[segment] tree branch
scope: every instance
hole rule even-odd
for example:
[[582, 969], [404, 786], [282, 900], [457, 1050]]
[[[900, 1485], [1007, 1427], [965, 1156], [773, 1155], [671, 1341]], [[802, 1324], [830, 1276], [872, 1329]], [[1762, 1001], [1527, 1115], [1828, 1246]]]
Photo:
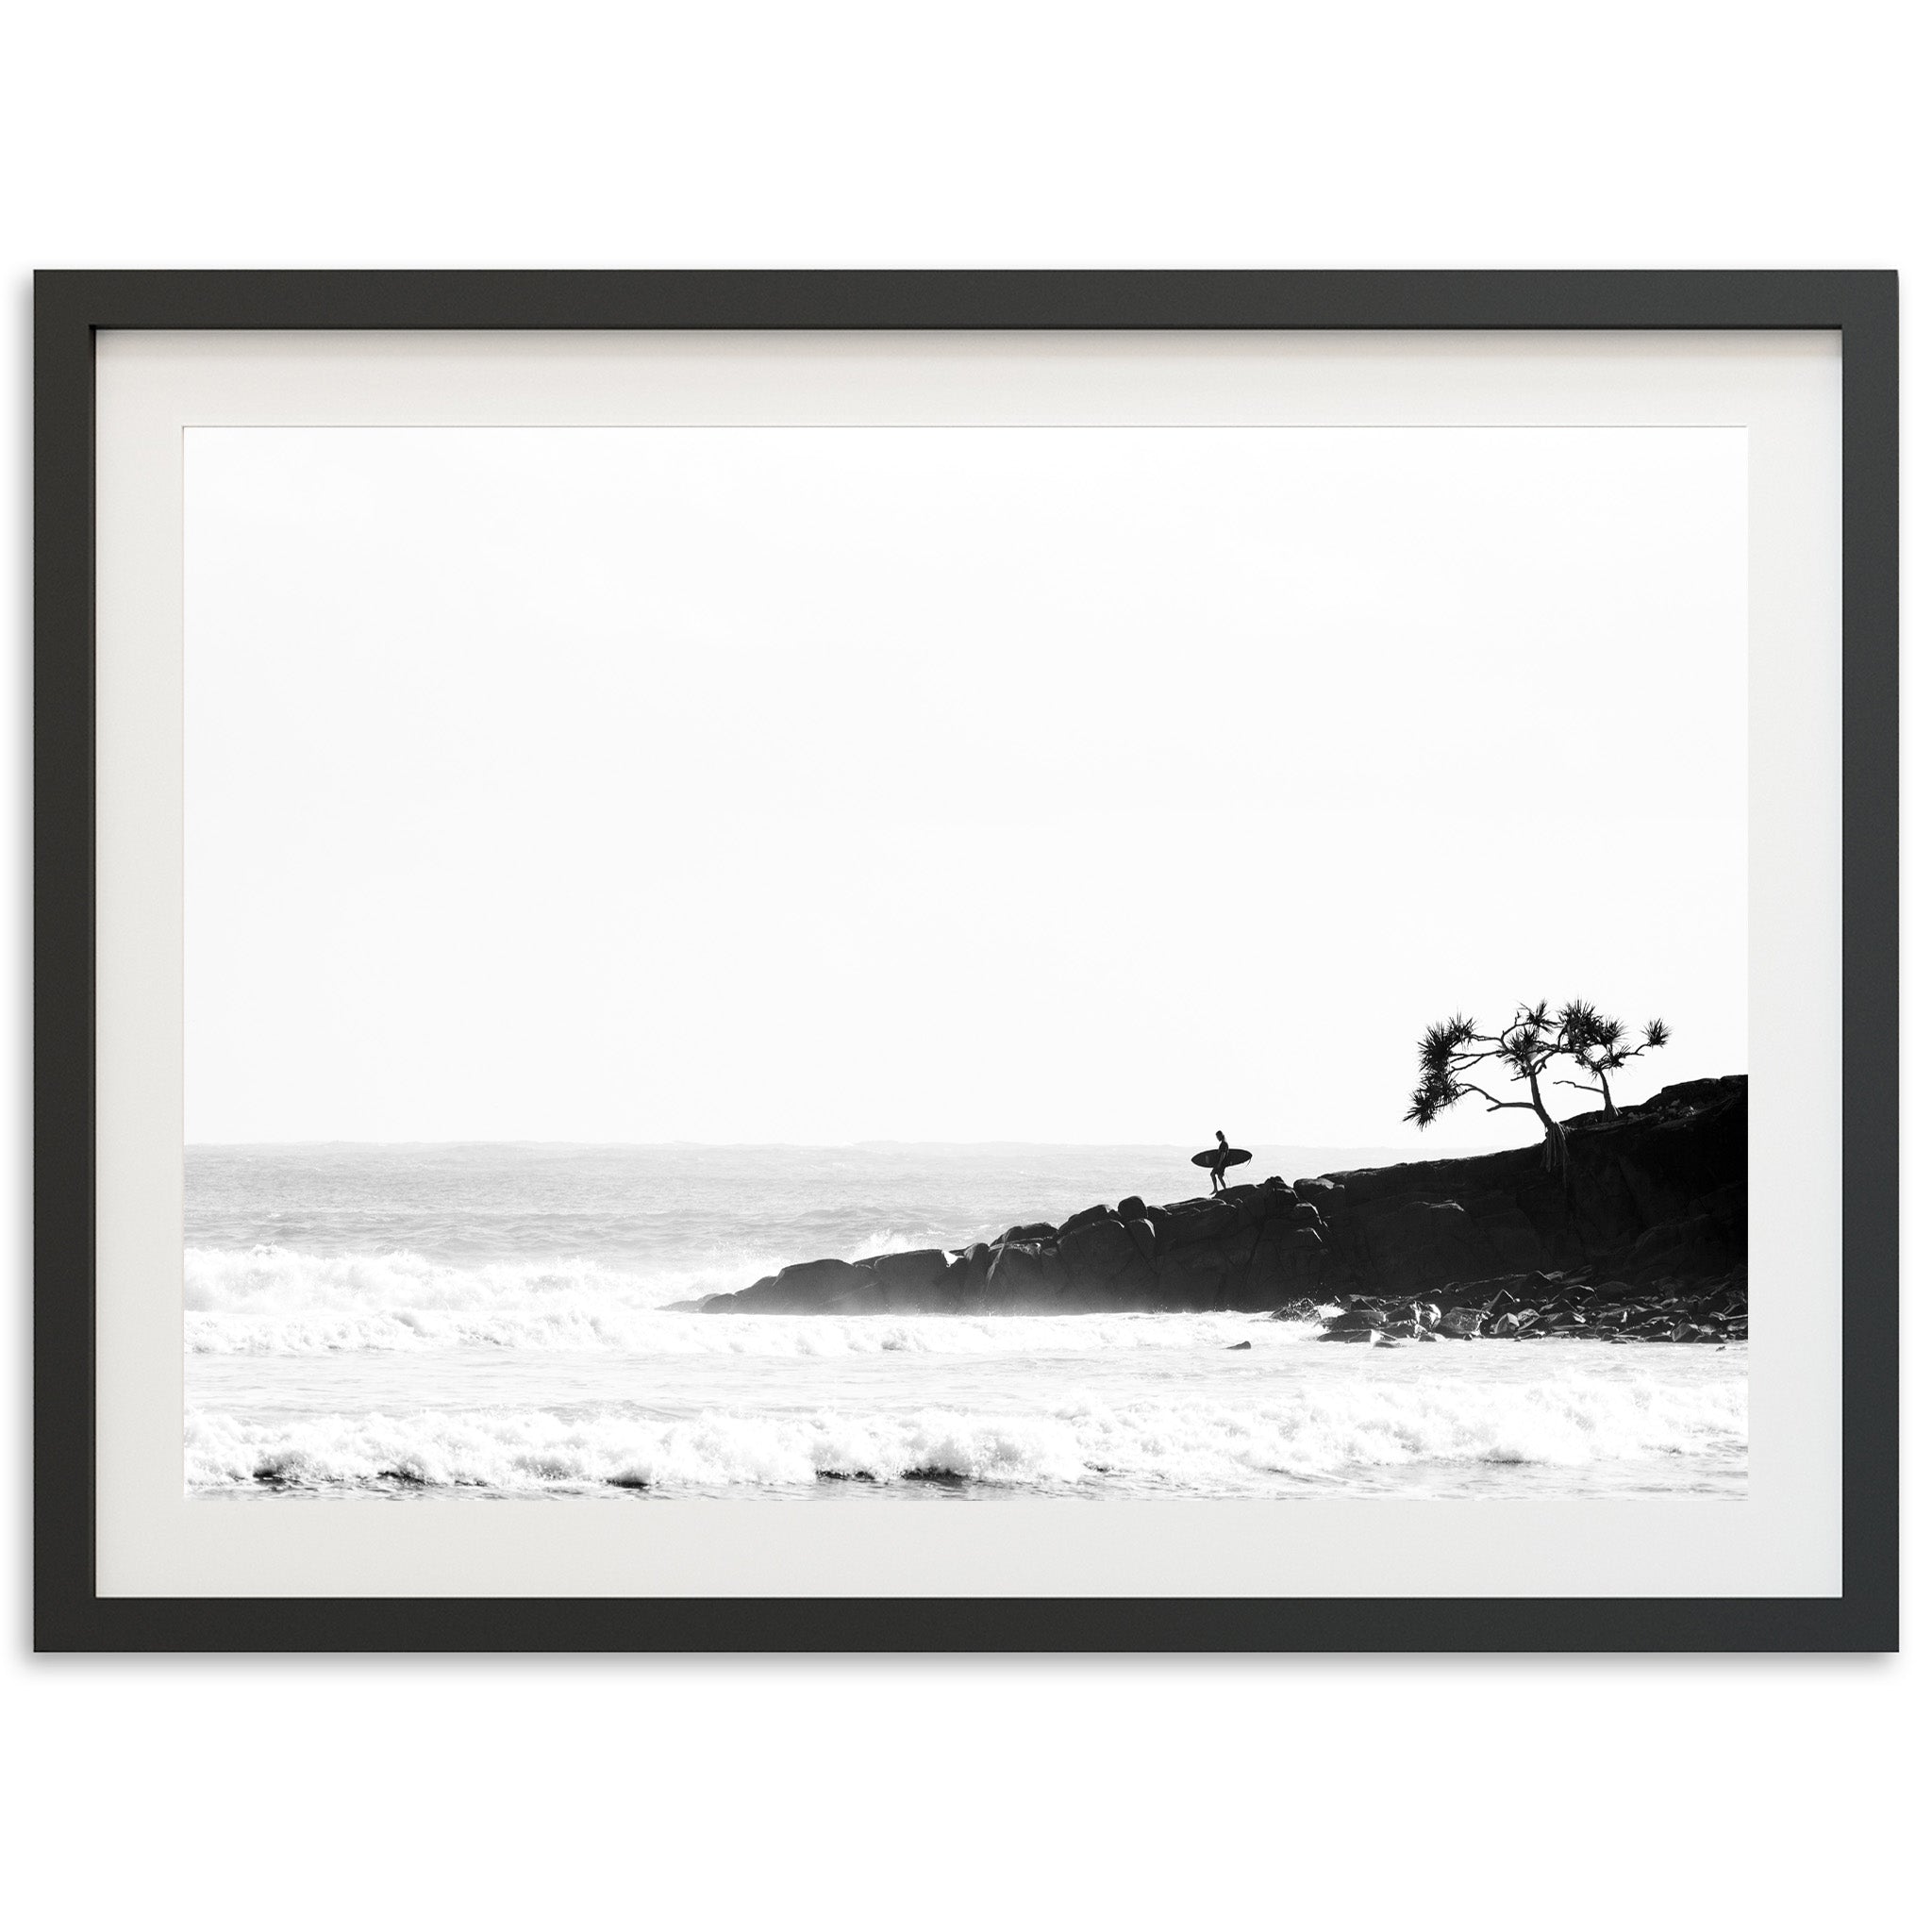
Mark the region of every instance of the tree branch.
[[1524, 1110], [1536, 1110], [1532, 1104], [1527, 1102], [1507, 1102], [1498, 1100], [1478, 1086], [1466, 1082], [1461, 1084], [1461, 1091], [1477, 1094], [1489, 1103], [1490, 1110], [1502, 1110], [1511, 1108], [1519, 1108]]

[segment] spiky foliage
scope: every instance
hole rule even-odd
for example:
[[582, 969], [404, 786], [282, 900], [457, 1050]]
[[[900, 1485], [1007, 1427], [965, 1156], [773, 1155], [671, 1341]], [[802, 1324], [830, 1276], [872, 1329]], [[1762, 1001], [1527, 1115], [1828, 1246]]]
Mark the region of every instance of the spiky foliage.
[[[1541, 1082], [1556, 1061], [1569, 1059], [1592, 1073], [1609, 1112], [1607, 1074], [1669, 1038], [1662, 1020], [1649, 1022], [1641, 1040], [1631, 1037], [1622, 1023], [1586, 1001], [1574, 1000], [1552, 1011], [1548, 1001], [1519, 1005], [1507, 1024], [1495, 1034], [1481, 1033], [1474, 1021], [1459, 1013], [1426, 1029], [1418, 1047], [1420, 1077], [1403, 1119], [1424, 1129], [1461, 1099], [1474, 1094], [1492, 1111], [1515, 1108], [1536, 1111], [1545, 1129], [1546, 1159], [1552, 1167], [1568, 1165], [1563, 1130], [1545, 1107]], [[1527, 1099], [1500, 1099], [1471, 1077], [1487, 1062], [1492, 1062], [1527, 1091]]]
[[1547, 1002], [1519, 1006], [1507, 1024], [1495, 1034], [1483, 1034], [1474, 1020], [1459, 1013], [1426, 1029], [1418, 1046], [1420, 1078], [1404, 1119], [1424, 1128], [1444, 1111], [1471, 1093], [1483, 1099], [1492, 1110], [1519, 1107], [1543, 1113], [1540, 1101], [1500, 1101], [1470, 1077], [1484, 1062], [1498, 1061], [1513, 1078], [1533, 1082], [1563, 1046], [1557, 1024], [1551, 1017]]
[[1404, 1118], [1424, 1128], [1462, 1095], [1457, 1075], [1469, 1061], [1469, 1049], [1478, 1038], [1474, 1022], [1459, 1013], [1426, 1029], [1419, 1046], [1420, 1081], [1411, 1095], [1409, 1108]]
[[[1661, 1018], [1647, 1022], [1640, 1037], [1633, 1037], [1620, 1021], [1601, 1013], [1587, 1002], [1573, 1001], [1562, 1008], [1558, 1020], [1566, 1056], [1590, 1074], [1607, 1113], [1615, 1113], [1607, 1076], [1651, 1049], [1665, 1046], [1671, 1034]], [[1586, 1083], [1567, 1080], [1561, 1083], [1584, 1091], [1593, 1091]]]
[[[1673, 1034], [1661, 1020], [1646, 1020], [1641, 1036], [1633, 1036], [1620, 1020], [1614, 1020], [1580, 999], [1573, 999], [1561, 1013], [1566, 1056], [1578, 1064], [1603, 1096], [1606, 1114], [1618, 1111], [1609, 1094], [1609, 1076], [1654, 1047], [1661, 1047]], [[1593, 1087], [1579, 1080], [1565, 1080], [1564, 1084], [1588, 1093]]]
[[1621, 1022], [1600, 1012], [1591, 1002], [1574, 1001], [1563, 1006], [1558, 1014], [1559, 1028], [1574, 1047], [1613, 1049], [1622, 1039], [1624, 1031]]

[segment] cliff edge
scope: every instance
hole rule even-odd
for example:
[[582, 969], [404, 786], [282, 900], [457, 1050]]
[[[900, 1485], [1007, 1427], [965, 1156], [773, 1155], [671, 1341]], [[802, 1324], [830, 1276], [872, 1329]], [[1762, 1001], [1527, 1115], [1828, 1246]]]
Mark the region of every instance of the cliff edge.
[[1541, 1146], [1229, 1187], [1221, 1194], [1152, 1207], [1138, 1197], [1090, 1207], [1062, 1223], [1016, 1225], [991, 1242], [847, 1260], [801, 1261], [736, 1293], [712, 1295], [696, 1305], [708, 1313], [1041, 1313], [1278, 1308], [1296, 1303], [1429, 1301], [1446, 1308], [1549, 1300], [1555, 1290], [1573, 1300], [1677, 1303], [1724, 1288], [1742, 1306], [1746, 1256], [1747, 1077], [1733, 1075], [1675, 1085], [1613, 1117], [1594, 1111], [1568, 1121], [1568, 1174], [1546, 1171]]

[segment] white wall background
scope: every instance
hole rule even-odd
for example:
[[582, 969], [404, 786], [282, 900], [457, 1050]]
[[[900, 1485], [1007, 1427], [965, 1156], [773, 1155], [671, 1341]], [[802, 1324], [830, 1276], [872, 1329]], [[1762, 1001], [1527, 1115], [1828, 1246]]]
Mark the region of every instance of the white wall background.
[[[5, 1332], [17, 1420], [3, 1441], [13, 1574], [0, 1711], [7, 1899], [25, 1924], [578, 1924], [1247, 1923], [1610, 1926], [1900, 1923], [1920, 1908], [1926, 1668], [1906, 1662], [1622, 1660], [924, 1663], [29, 1660], [25, 1611], [25, 935], [11, 947], [9, 1230], [17, 1312]], [[27, 283], [32, 266], [857, 265], [1897, 266], [1906, 271], [1908, 447], [1924, 415], [1911, 376], [1924, 344], [1921, 25], [1904, 4], [1781, 10], [1692, 0], [1565, 16], [1540, 6], [996, 5], [938, 12], [887, 6], [367, 5], [283, 11], [184, 0], [172, 8], [41, 8], [11, 23], [0, 152], [9, 362], [4, 557], [21, 654], [0, 693], [21, 772], [6, 794], [12, 904], [25, 906]], [[1924, 681], [1907, 673], [1907, 873], [1921, 844]], [[1907, 583], [1919, 555], [1907, 458]], [[1907, 1504], [1924, 1457], [1908, 1435]], [[1924, 1348], [1910, 1327], [1907, 1398]]]

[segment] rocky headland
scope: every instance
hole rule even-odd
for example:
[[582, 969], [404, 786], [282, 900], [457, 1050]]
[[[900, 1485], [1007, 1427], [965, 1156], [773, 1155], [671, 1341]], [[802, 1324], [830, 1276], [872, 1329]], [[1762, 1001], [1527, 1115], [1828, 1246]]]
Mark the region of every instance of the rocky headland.
[[1549, 1171], [1541, 1147], [1227, 1187], [1221, 1194], [1153, 1206], [1137, 1197], [1091, 1206], [1060, 1224], [1016, 1224], [992, 1241], [846, 1260], [805, 1260], [743, 1289], [692, 1305], [706, 1312], [867, 1314], [1246, 1310], [1324, 1321], [1327, 1339], [1366, 1342], [1444, 1337], [1585, 1335], [1602, 1339], [1722, 1342], [1748, 1333], [1746, 1236], [1747, 1079], [1737, 1075], [1678, 1084], [1613, 1116], [1596, 1110], [1567, 1121], [1567, 1172]]

